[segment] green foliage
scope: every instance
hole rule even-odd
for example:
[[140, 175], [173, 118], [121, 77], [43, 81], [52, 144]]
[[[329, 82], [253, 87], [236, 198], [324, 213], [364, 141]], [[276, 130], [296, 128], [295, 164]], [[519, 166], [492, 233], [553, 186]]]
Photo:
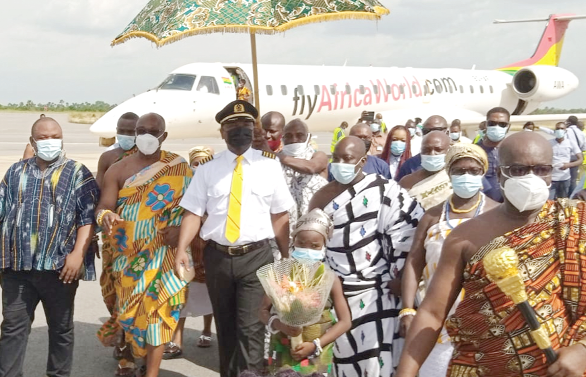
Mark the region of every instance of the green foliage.
[[586, 108], [568, 109], [560, 109], [549, 107], [545, 107], [543, 108], [537, 109], [530, 114], [530, 115], [551, 114], [573, 114], [584, 113], [586, 112]]
[[19, 104], [11, 103], [4, 105], [0, 104], [0, 110], [28, 111], [49, 112], [69, 112], [73, 111], [78, 112], [99, 112], [103, 113], [108, 111], [116, 105], [111, 105], [102, 101], [97, 101], [93, 104], [88, 102], [80, 103], [71, 103], [61, 100], [57, 103], [52, 102], [44, 103], [35, 103], [29, 99], [26, 103], [20, 102]]

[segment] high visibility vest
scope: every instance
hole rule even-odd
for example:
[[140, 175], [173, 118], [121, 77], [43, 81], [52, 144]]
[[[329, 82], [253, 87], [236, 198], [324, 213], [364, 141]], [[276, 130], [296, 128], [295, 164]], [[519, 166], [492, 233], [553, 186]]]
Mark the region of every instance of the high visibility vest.
[[335, 148], [336, 144], [345, 137], [344, 130], [340, 127], [338, 127], [334, 130], [333, 135], [333, 136], [331, 144], [331, 153], [333, 153]]

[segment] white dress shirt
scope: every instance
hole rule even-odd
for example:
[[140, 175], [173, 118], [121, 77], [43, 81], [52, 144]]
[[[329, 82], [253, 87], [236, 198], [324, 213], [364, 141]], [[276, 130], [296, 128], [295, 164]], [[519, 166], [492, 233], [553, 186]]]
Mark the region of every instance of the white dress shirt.
[[222, 245], [231, 246], [238, 246], [275, 237], [271, 220], [271, 215], [288, 211], [295, 204], [283, 176], [280, 162], [276, 159], [263, 156], [261, 151], [250, 148], [243, 154], [242, 166], [243, 174], [242, 199], [240, 229], [240, 238], [233, 243], [229, 242], [225, 236], [227, 214], [230, 195], [233, 171], [236, 166], [236, 159], [237, 155], [228, 150], [215, 155], [213, 160], [200, 165], [197, 169], [191, 183], [181, 201], [180, 206], [196, 215], [201, 216], [207, 213], [208, 217], [201, 229], [200, 236], [205, 240], [212, 240]]

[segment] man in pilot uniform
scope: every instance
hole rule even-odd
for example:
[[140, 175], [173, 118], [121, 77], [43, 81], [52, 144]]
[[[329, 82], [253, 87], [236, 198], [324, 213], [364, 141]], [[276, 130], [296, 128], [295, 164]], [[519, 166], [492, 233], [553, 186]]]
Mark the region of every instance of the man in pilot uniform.
[[[241, 371], [248, 369], [262, 369], [264, 345], [264, 326], [257, 316], [264, 292], [255, 272], [261, 267], [273, 262], [273, 255], [269, 245], [269, 239], [274, 237], [283, 257], [288, 257], [289, 221], [288, 211], [294, 204], [282, 174], [280, 163], [272, 153], [251, 148], [257, 110], [246, 101], [238, 100], [229, 104], [215, 116], [221, 127], [220, 131], [228, 149], [201, 162], [189, 187], [180, 204], [186, 210], [182, 222], [175, 266], [178, 272], [184, 267], [190, 268], [186, 250], [191, 241], [199, 232], [202, 238], [209, 241], [204, 252], [204, 264], [206, 271], [206, 281], [215, 316], [220, 356], [220, 372], [222, 377], [237, 377]], [[207, 212], [208, 217], [202, 225], [202, 218]]]

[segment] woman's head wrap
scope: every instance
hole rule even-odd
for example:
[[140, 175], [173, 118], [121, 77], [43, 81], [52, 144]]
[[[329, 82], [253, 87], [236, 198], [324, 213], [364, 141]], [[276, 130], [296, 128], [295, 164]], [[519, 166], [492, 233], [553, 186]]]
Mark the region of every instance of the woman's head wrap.
[[298, 233], [302, 231], [309, 230], [314, 231], [321, 234], [326, 241], [332, 236], [333, 232], [333, 222], [331, 218], [322, 210], [317, 208], [304, 215], [299, 218], [296, 224], [295, 230], [293, 232], [292, 237], [294, 238]]
[[189, 150], [189, 159], [190, 165], [192, 165], [195, 158], [202, 157], [208, 157], [213, 155], [214, 153], [213, 149], [211, 147], [203, 146], [197, 146]]
[[451, 147], [446, 155], [445, 159], [446, 165], [446, 171], [449, 173], [452, 165], [460, 159], [465, 158], [470, 158], [478, 162], [482, 167], [484, 171], [484, 174], [486, 174], [488, 167], [488, 158], [486, 152], [482, 148], [477, 145], [469, 143], [459, 143], [452, 146]]

